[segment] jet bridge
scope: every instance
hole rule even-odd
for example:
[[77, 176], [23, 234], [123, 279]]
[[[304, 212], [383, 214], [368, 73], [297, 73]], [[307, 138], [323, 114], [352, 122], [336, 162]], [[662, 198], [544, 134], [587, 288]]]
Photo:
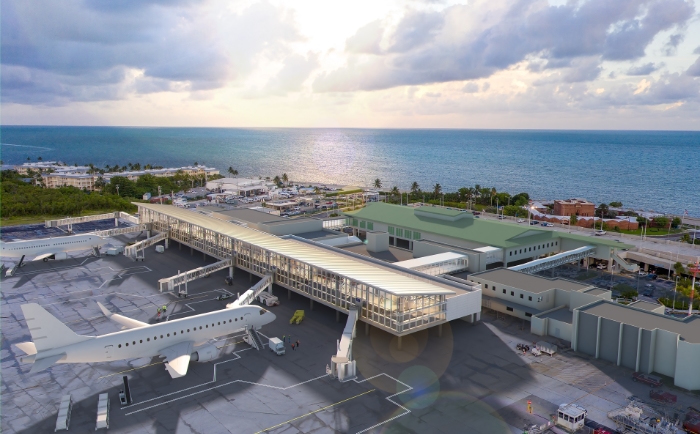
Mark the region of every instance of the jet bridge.
[[139, 225], [128, 227], [122, 228], [118, 228], [107, 230], [97, 231], [93, 233], [104, 238], [112, 237], [125, 234], [145, 231], [150, 230], [149, 225], [145, 224], [137, 224]]
[[158, 280], [158, 285], [160, 292], [167, 291], [173, 291], [176, 287], [180, 288], [184, 283], [185, 287], [184, 293], [182, 290], [178, 290], [178, 294], [183, 294], [187, 297], [187, 283], [194, 280], [207, 276], [213, 273], [233, 266], [233, 259], [228, 259], [181, 273], [171, 277]]
[[568, 263], [580, 261], [580, 260], [594, 255], [597, 247], [589, 246], [585, 246], [576, 249], [560, 253], [544, 258], [537, 259], [517, 266], [507, 267], [511, 270], [519, 271], [530, 274], [560, 266]]
[[274, 282], [274, 273], [270, 273], [265, 275], [264, 277], [235, 301], [226, 305], [227, 308], [238, 307], [251, 304], [265, 289], [268, 289], [268, 292], [272, 293], [272, 285]]
[[143, 251], [147, 248], [154, 245], [163, 240], [167, 240], [169, 238], [167, 232], [163, 232], [155, 236], [148, 238], [147, 239], [125, 247], [124, 254], [126, 256], [136, 260], [144, 260], [144, 256], [139, 256], [137, 255], [139, 251]]
[[349, 310], [347, 322], [340, 340], [337, 341], [337, 354], [331, 358], [331, 363], [328, 368], [327, 373], [342, 382], [351, 380], [356, 377], [356, 361], [352, 360], [352, 344], [356, 334], [356, 324], [358, 316], [357, 306], [352, 305]]
[[115, 219], [115, 227], [118, 226], [118, 220], [120, 218], [135, 224], [139, 224], [139, 218], [124, 212], [117, 211], [117, 212], [78, 217], [70, 217], [62, 219], [50, 220], [45, 221], [45, 227], [47, 228], [63, 226], [68, 226], [68, 232], [72, 234], [72, 225], [75, 224], [111, 219]]

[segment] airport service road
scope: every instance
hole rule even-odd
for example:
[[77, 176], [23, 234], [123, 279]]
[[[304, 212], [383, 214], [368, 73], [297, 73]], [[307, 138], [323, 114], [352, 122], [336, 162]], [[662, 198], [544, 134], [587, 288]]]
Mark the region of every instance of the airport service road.
[[[274, 287], [282, 305], [271, 308], [278, 320], [261, 330], [266, 337], [290, 335], [301, 342], [300, 349], [279, 357], [270, 351], [256, 351], [242, 341], [241, 332], [216, 341], [222, 356], [213, 362], [191, 364], [186, 377], [171, 380], [159, 358], [146, 358], [101, 364], [57, 365], [37, 374], [28, 374], [29, 366], [17, 364], [18, 349], [10, 345], [30, 338], [19, 305], [36, 300], [79, 334], [103, 334], [119, 330], [118, 326], [101, 315], [96, 300], [115, 311], [152, 324], [156, 307], [166, 303], [172, 319], [223, 308], [228, 301], [216, 301], [217, 294], [243, 292], [251, 285], [248, 274], [237, 269], [233, 287], [224, 286], [225, 270], [189, 284], [189, 299], [158, 293], [155, 283], [160, 278], [203, 265], [202, 255], [173, 244], [163, 255], [147, 249], [145, 262], [135, 263], [122, 256], [97, 258], [75, 257], [70, 261], [28, 264], [15, 277], [2, 281], [2, 381], [0, 388], [3, 413], [0, 428], [5, 433], [52, 432], [61, 395], [71, 393], [74, 403], [69, 432], [93, 432], [99, 393], [108, 393], [111, 401], [110, 432], [123, 433], [363, 433], [520, 433], [525, 424], [546, 422], [560, 403], [575, 401], [587, 408], [593, 420], [607, 425], [606, 411], [625, 405], [628, 395], [647, 396], [649, 388], [631, 381], [631, 371], [567, 351], [548, 357], [522, 356], [515, 351], [516, 343], [538, 341], [519, 320], [498, 320], [487, 312], [476, 326], [458, 320], [445, 327], [441, 338], [434, 329], [404, 337], [403, 351], [398, 351], [395, 338], [372, 327], [366, 336], [364, 324], [359, 322], [354, 349], [359, 375], [357, 381], [341, 383], [324, 375], [345, 323], [345, 314], [336, 323], [334, 310], [316, 304], [312, 312], [307, 299], [295, 294], [288, 300], [286, 290]], [[117, 397], [123, 375], [128, 375], [135, 404], [121, 408]], [[682, 406], [699, 405], [697, 397], [672, 388]], [[296, 308], [306, 310], [306, 318], [299, 326], [287, 324]], [[533, 403], [533, 414], [526, 413], [528, 399]]]

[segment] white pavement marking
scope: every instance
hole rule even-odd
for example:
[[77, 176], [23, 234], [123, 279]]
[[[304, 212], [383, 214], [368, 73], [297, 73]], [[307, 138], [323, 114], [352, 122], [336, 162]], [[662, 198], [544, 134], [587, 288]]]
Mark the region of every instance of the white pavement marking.
[[381, 373], [360, 381], [356, 379], [352, 380], [359, 384], [381, 376], [385, 376], [406, 387], [407, 388], [403, 390], [387, 397], [385, 399], [400, 408], [404, 411], [403, 413], [388, 419], [363, 430], [356, 433], [357, 434], [361, 434], [404, 416], [412, 412], [409, 409], [398, 403], [393, 400], [392, 398], [409, 391], [414, 389], [412, 387], [396, 379], [385, 373]]

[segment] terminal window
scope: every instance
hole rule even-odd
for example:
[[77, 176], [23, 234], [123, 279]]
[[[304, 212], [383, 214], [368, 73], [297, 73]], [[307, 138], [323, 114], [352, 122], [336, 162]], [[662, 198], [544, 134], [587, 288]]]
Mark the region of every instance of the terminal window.
[[528, 299], [530, 301], [532, 301], [532, 296], [529, 296]]
[[367, 229], [369, 230], [373, 230], [373, 222], [367, 222]]
[[421, 237], [421, 233], [419, 232], [413, 232], [413, 239], [420, 239]]

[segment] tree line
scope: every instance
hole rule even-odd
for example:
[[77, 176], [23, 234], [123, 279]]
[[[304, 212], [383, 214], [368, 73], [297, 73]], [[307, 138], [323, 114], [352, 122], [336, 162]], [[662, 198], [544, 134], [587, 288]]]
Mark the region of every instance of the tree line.
[[106, 210], [133, 212], [137, 209], [128, 199], [109, 193], [88, 192], [72, 187], [66, 187], [54, 189], [50, 189], [24, 182], [21, 176], [14, 171], [6, 170], [0, 174], [0, 188], [2, 192], [2, 205], [0, 209], [0, 216], [4, 218], [43, 215], [79, 215], [85, 211]]

